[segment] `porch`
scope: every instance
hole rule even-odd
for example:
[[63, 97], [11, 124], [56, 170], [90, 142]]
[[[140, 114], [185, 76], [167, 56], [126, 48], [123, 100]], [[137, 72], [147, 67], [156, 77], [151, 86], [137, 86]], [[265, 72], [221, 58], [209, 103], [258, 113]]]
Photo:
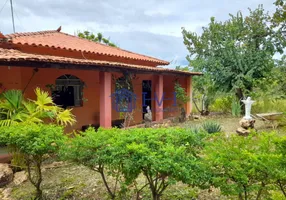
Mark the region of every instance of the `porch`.
[[[178, 115], [178, 109], [173, 106], [174, 102], [174, 84], [176, 79], [185, 89], [190, 97], [191, 95], [191, 84], [192, 76], [182, 74], [175, 74], [163, 72], [121, 68], [115, 69], [111, 67], [98, 66], [89, 66], [88, 68], [84, 65], [80, 65], [72, 63], [61, 63], [33, 62], [29, 61], [23, 62], [13, 61], [8, 65], [0, 61], [0, 82], [5, 89], [18, 89], [22, 90], [27, 98], [31, 99], [35, 99], [34, 91], [37, 86], [53, 94], [49, 85], [60, 87], [64, 85], [63, 81], [63, 77], [74, 78], [67, 81], [66, 88], [71, 87], [73, 91], [73, 101], [68, 101], [74, 105], [68, 105], [67, 108], [72, 108], [77, 120], [76, 126], [68, 127], [68, 132], [75, 129], [80, 130], [85, 126], [92, 125], [108, 128], [112, 127], [112, 121], [114, 126], [120, 124], [121, 117], [119, 112], [113, 107], [111, 95], [115, 92], [115, 80], [123, 76], [126, 71], [136, 76], [132, 81], [134, 93], [137, 97], [134, 112], [133, 119], [130, 125], [135, 125], [143, 122], [144, 104], [150, 106], [153, 114], [153, 121], [160, 121], [166, 118]], [[151, 83], [150, 87], [150, 101], [144, 101], [144, 92], [143, 83], [147, 81]], [[191, 111], [191, 101], [184, 106], [188, 115]], [[82, 83], [81, 86], [77, 85], [75, 78]]]

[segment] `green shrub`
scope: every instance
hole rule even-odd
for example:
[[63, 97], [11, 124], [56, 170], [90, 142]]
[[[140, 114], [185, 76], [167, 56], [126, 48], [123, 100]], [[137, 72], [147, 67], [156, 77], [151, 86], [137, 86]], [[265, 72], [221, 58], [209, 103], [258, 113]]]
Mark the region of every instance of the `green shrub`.
[[233, 100], [231, 106], [232, 116], [237, 117], [241, 116], [241, 105], [239, 101], [235, 100]]
[[63, 128], [59, 126], [42, 124], [29, 124], [23, 123], [20, 125], [14, 125], [7, 127], [0, 127], [0, 138], [8, 145], [16, 147], [20, 153], [24, 156], [25, 165], [28, 173], [28, 177], [33, 186], [35, 186], [36, 190], [36, 199], [42, 199], [42, 192], [41, 185], [43, 177], [41, 171], [42, 164], [47, 157], [57, 152], [59, 148], [63, 143], [66, 137], [63, 134]]
[[211, 134], [221, 132], [221, 125], [219, 123], [212, 121], [207, 121], [202, 124], [202, 128], [208, 133]]
[[233, 97], [229, 95], [222, 97], [216, 99], [212, 105], [211, 104], [210, 110], [213, 111], [217, 112], [230, 113], [231, 109], [231, 105], [233, 100]]
[[273, 100], [273, 99], [266, 98], [264, 99], [256, 100], [252, 107], [252, 112], [255, 113], [260, 113], [277, 112], [281, 112], [286, 113], [286, 100], [284, 99]]
[[285, 152], [286, 142], [282, 143], [283, 140], [275, 133], [254, 133], [247, 137], [243, 137], [236, 134], [231, 135], [228, 137], [222, 134], [213, 136], [206, 144], [204, 152], [204, 160], [206, 167], [211, 170], [212, 176], [211, 180], [210, 180], [215, 187], [219, 187], [222, 193], [229, 196], [236, 195], [241, 199], [269, 199], [269, 190], [278, 190], [283, 191], [285, 196], [285, 191], [286, 181], [285, 155], [283, 151]]
[[[168, 186], [179, 181], [190, 184], [197, 184], [202, 181], [199, 174], [204, 174], [199, 166], [199, 159], [198, 155], [203, 145], [204, 134], [193, 133], [187, 129], [179, 128], [168, 128], [149, 129], [136, 128], [127, 130], [111, 129], [100, 129], [95, 133], [93, 129], [90, 129], [81, 136], [77, 136], [62, 148], [62, 155], [64, 158], [89, 167], [101, 175], [104, 184], [108, 192], [109, 196], [113, 199], [117, 197], [123, 199], [128, 199], [126, 194], [130, 193], [128, 189], [130, 185], [136, 185], [134, 192], [138, 195], [148, 185], [154, 200], [160, 199], [163, 193]], [[142, 185], [135, 184], [139, 174], [143, 174], [146, 179], [147, 185]], [[111, 185], [106, 179], [107, 174], [111, 175], [115, 184]]]

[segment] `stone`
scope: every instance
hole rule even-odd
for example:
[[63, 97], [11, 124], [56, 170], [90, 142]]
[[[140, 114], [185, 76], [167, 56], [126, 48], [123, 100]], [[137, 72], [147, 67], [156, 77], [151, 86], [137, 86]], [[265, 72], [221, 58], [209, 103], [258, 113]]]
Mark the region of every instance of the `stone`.
[[2, 164], [1, 162], [0, 167], [0, 187], [2, 187], [10, 183], [11, 181], [12, 183], [13, 177], [13, 172], [11, 168], [10, 168], [8, 164]]
[[239, 123], [242, 128], [247, 129], [251, 128], [252, 130], [254, 128], [255, 120], [253, 119], [246, 119], [242, 118]]
[[62, 161], [56, 162], [58, 161], [54, 161], [53, 163], [45, 165], [43, 168], [44, 169], [58, 168], [64, 165], [64, 162]]
[[4, 189], [0, 189], [0, 199], [3, 200], [13, 200], [9, 197], [11, 196], [12, 188], [4, 188], [6, 189], [2, 188]]
[[28, 178], [27, 173], [24, 171], [19, 171], [21, 172], [16, 172], [14, 175], [13, 183], [18, 186], [19, 185], [26, 181]]
[[244, 128], [241, 127], [239, 128], [235, 131], [239, 134], [238, 135], [244, 136], [248, 136], [250, 134], [250, 130], [248, 130]]
[[193, 115], [193, 118], [196, 119], [200, 119], [202, 118], [198, 115]]

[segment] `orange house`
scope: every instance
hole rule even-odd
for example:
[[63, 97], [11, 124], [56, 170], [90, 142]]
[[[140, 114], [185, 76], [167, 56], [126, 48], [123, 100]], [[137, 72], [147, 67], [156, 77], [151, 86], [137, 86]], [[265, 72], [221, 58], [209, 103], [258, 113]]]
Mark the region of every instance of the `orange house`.
[[[146, 110], [146, 106], [150, 106], [153, 114], [153, 121], [159, 121], [169, 117], [176, 116], [179, 112], [174, 102], [174, 84], [177, 80], [186, 90], [187, 94], [191, 97], [192, 91], [192, 76], [201, 74], [200, 73], [180, 71], [158, 67], [164, 65], [168, 65], [168, 62], [151, 57], [131, 52], [118, 48], [104, 45], [64, 33], [59, 30], [47, 31], [19, 33], [4, 35], [0, 33], [0, 89], [18, 89], [23, 90], [25, 97], [32, 99], [35, 98], [34, 89], [39, 87], [50, 92], [55, 99], [54, 101], [59, 105], [73, 109], [72, 113], [76, 116], [77, 122], [74, 126], [69, 128], [78, 129], [88, 125], [96, 125], [104, 127], [111, 127], [114, 122], [120, 119], [121, 115], [113, 106], [112, 95], [116, 90], [116, 83], [127, 73], [132, 75], [132, 82], [134, 94], [136, 98], [134, 105], [134, 115], [132, 124], [140, 124], [143, 120], [143, 114]], [[188, 115], [191, 113], [192, 107], [191, 101], [184, 105]]]

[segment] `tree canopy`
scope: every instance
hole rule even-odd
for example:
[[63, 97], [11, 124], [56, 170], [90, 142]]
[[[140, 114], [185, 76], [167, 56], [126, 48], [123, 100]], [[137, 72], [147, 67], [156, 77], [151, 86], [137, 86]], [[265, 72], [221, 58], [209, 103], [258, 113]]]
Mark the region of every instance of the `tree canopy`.
[[285, 40], [280, 30], [272, 28], [271, 21], [271, 17], [264, 10], [261, 5], [255, 10], [249, 10], [249, 15], [244, 17], [240, 11], [235, 15], [230, 15], [230, 19], [224, 22], [217, 21], [212, 17], [208, 27], [203, 27], [203, 32], [200, 36], [193, 32], [188, 31], [184, 28], [182, 28], [184, 43], [190, 53], [187, 58], [194, 70], [201, 71], [210, 76], [210, 80], [215, 84], [217, 90], [228, 92], [234, 92], [239, 99], [243, 98], [245, 94], [252, 90], [255, 85], [256, 81], [262, 78], [267, 77], [275, 65], [273, 57], [276, 52], [282, 53], [285, 46]]
[[286, 26], [286, 1], [284, 0], [276, 0], [276, 2], [274, 3], [276, 6], [276, 11], [273, 15], [272, 21], [275, 27], [279, 27], [283, 30], [285, 30]]
[[117, 47], [114, 43], [110, 42], [109, 38], [105, 38], [102, 33], [98, 33], [95, 35], [94, 33], [87, 31], [83, 31], [85, 32], [78, 32], [78, 37], [83, 38], [96, 42], [102, 43], [109, 46], [116, 47]]

